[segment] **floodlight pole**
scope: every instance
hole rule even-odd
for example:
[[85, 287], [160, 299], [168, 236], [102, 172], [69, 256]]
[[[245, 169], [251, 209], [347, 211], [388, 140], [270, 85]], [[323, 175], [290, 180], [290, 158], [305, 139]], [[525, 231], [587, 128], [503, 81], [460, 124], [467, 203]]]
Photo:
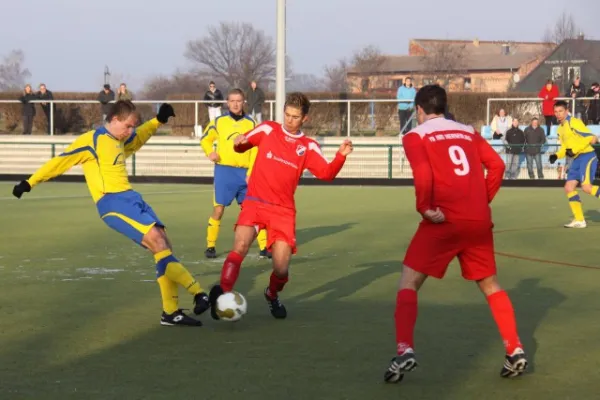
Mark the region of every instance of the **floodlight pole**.
[[285, 84], [286, 62], [286, 0], [277, 0], [277, 27], [276, 50], [276, 87], [275, 100], [276, 114], [275, 121], [281, 123], [283, 122], [283, 107], [285, 100], [285, 95], [286, 91]]

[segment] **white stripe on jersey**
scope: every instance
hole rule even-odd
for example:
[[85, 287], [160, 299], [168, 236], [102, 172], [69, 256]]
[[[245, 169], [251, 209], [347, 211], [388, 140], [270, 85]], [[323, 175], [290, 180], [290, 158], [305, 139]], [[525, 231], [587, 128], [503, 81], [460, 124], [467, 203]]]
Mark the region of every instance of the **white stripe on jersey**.
[[313, 151], [320, 155], [326, 162], [327, 160], [323, 154], [321, 149], [319, 145], [316, 143], [312, 141], [311, 141], [308, 146], [308, 149]]
[[418, 134], [422, 138], [427, 135], [434, 133], [441, 132], [446, 132], [451, 131], [464, 133], [475, 134], [475, 131], [473, 127], [440, 117], [431, 119], [418, 126], [406, 134]]
[[267, 124], [261, 124], [247, 134], [246, 135], [247, 139], [253, 136], [258, 133], [264, 132], [267, 136], [268, 135], [272, 132], [273, 129], [274, 128]]

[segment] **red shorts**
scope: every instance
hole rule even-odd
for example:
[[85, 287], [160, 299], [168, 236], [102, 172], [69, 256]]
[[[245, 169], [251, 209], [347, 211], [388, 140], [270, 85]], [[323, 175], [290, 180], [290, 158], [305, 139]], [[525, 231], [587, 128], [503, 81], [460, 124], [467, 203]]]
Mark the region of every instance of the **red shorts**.
[[270, 250], [273, 243], [280, 241], [286, 242], [292, 249], [292, 254], [296, 254], [295, 218], [296, 214], [295, 210], [288, 209], [283, 207], [262, 203], [250, 200], [245, 200], [242, 205], [242, 209], [238, 217], [236, 225], [249, 226], [254, 226], [258, 232], [259, 230], [266, 229], [267, 233], [267, 249]]
[[492, 222], [478, 221], [471, 221], [449, 222], [438, 224], [422, 221], [409, 246], [403, 263], [408, 267], [425, 274], [439, 279], [443, 278], [450, 262], [456, 257], [458, 257], [463, 277], [468, 280], [480, 280], [496, 274], [496, 266], [494, 253], [493, 226]]

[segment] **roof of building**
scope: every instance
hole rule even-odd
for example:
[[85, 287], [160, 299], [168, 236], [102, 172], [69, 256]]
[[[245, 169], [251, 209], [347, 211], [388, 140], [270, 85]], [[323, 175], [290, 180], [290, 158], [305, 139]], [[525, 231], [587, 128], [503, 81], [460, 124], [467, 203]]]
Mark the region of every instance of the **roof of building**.
[[477, 39], [471, 40], [449, 40], [427, 39], [412, 39], [409, 43], [418, 45], [426, 50], [429, 46], [440, 44], [464, 45], [466, 51], [471, 54], [484, 54], [488, 55], [497, 54], [502, 54], [503, 46], [508, 45], [512, 54], [521, 53], [531, 53], [548, 52], [557, 46], [553, 43], [543, 42], [526, 42], [504, 41], [500, 40], [496, 41], [481, 41]]

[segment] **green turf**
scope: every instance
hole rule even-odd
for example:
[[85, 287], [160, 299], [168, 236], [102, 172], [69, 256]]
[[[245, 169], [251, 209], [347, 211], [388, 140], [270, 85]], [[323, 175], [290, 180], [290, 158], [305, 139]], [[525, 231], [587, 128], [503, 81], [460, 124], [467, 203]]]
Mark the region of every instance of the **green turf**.
[[[589, 229], [568, 231], [560, 226], [570, 218], [567, 202], [562, 189], [503, 189], [493, 205], [497, 234], [496, 251], [555, 262], [540, 262], [499, 256], [500, 280], [514, 301], [522, 338], [532, 364], [530, 374], [513, 381], [499, 378], [504, 349], [484, 299], [474, 285], [463, 281], [455, 263], [443, 281], [428, 281], [420, 294], [420, 309], [416, 332], [416, 348], [421, 366], [398, 385], [382, 384], [383, 372], [395, 351], [393, 313], [401, 259], [418, 221], [411, 188], [303, 187], [297, 191], [299, 254], [293, 258], [291, 281], [282, 295], [289, 312], [287, 321], [273, 320], [261, 295], [268, 280], [269, 262], [256, 260], [257, 248], [245, 262], [237, 289], [247, 296], [250, 312], [240, 323], [215, 323], [206, 316], [204, 328], [168, 328], [159, 326], [160, 300], [151, 256], [105, 226], [99, 219], [85, 185], [49, 183], [39, 187], [20, 201], [9, 198], [10, 185], [1, 183], [0, 298], [0, 398], [5, 399], [339, 399], [558, 399], [589, 399], [598, 397], [599, 346], [600, 270], [567, 266], [560, 263], [597, 267], [600, 212], [588, 211]], [[206, 288], [217, 281], [223, 254], [233, 242], [231, 226], [238, 210], [227, 209], [218, 244], [219, 258], [214, 261], [203, 260], [205, 228], [211, 205], [210, 187], [179, 185], [136, 185], [167, 226], [176, 253]], [[584, 197], [587, 210], [600, 206], [594, 198]], [[182, 306], [191, 307], [191, 297], [181, 291]]]

